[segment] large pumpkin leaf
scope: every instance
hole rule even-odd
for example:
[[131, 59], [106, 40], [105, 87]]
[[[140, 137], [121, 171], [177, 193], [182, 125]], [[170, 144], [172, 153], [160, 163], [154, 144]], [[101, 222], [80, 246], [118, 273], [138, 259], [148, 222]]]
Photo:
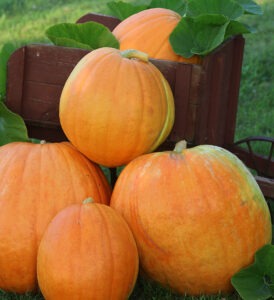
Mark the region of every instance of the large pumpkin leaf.
[[114, 16], [121, 20], [123, 20], [134, 14], [139, 12], [148, 8], [148, 5], [135, 5], [130, 3], [126, 3], [122, 1], [117, 2], [111, 1], [113, 2], [108, 2], [107, 5], [111, 12]]
[[112, 33], [107, 27], [101, 24], [96, 22], [91, 21], [89, 22], [79, 24], [75, 23], [62, 23], [54, 25], [50, 27], [46, 30], [46, 35], [55, 45], [62, 46], [80, 48], [88, 50], [93, 50], [102, 47], [108, 47], [119, 48], [119, 42]]
[[223, 15], [227, 17], [232, 20], [237, 18], [244, 14], [244, 10], [242, 6], [238, 3], [233, 0], [189, 0], [188, 2], [186, 15], [190, 17], [196, 17], [202, 15], [214, 14]]
[[5, 43], [0, 49], [0, 101], [4, 99], [6, 93], [6, 89], [7, 71], [7, 63], [9, 58], [11, 54], [16, 48], [14, 44], [10, 43]]
[[181, 15], [184, 15], [186, 11], [186, 1], [182, 0], [152, 0], [149, 6], [149, 8], [155, 8], [159, 7], [169, 9], [174, 11]]
[[30, 141], [28, 137], [27, 129], [23, 120], [20, 116], [12, 112], [7, 108], [3, 102], [0, 102], [0, 146], [11, 142], [18, 141]]
[[170, 42], [174, 52], [187, 58], [193, 56], [194, 54], [201, 55], [206, 55], [221, 44], [224, 40], [226, 29], [229, 23], [229, 19], [227, 17], [220, 15], [202, 15], [195, 18], [183, 17], [173, 31], [170, 36]]
[[248, 14], [258, 15], [262, 15], [263, 13], [262, 9], [258, 4], [251, 0], [236, 0], [243, 8], [245, 13]]
[[229, 24], [226, 30], [225, 37], [225, 39], [229, 38], [229, 37], [241, 34], [244, 34], [253, 32], [254, 30], [248, 26], [238, 21], [232, 20]]
[[274, 245], [266, 245], [255, 253], [255, 260], [253, 264], [241, 270], [234, 275], [231, 280], [232, 284], [239, 294], [244, 300], [261, 300], [268, 299], [274, 297]]

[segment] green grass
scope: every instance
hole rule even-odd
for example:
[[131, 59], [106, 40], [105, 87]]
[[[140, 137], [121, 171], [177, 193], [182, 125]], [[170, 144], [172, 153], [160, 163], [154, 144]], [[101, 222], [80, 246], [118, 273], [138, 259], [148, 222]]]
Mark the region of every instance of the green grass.
[[[245, 35], [246, 39], [242, 72], [241, 86], [240, 90], [235, 141], [250, 136], [263, 136], [274, 137], [274, 87], [273, 83], [274, 67], [274, 40], [271, 38], [274, 34], [274, 22], [273, 24], [274, 2], [271, 0], [260, 1], [264, 11], [264, 15], [259, 17], [249, 16], [245, 16], [243, 19], [246, 23], [255, 28], [257, 32], [254, 34]], [[260, 150], [259, 145], [255, 149]]]
[[[241, 300], [240, 296], [236, 293], [228, 295], [220, 295], [222, 294], [207, 296], [204, 295], [200, 296], [184, 296], [173, 293], [167, 289], [159, 286], [157, 283], [154, 283], [140, 277], [137, 281], [135, 288], [128, 300]], [[41, 293], [33, 294], [29, 293], [24, 295], [22, 295], [0, 291], [0, 300], [42, 300], [44, 299]]]
[[[238, 140], [250, 136], [258, 135], [274, 137], [274, 93], [273, 76], [274, 54], [274, 41], [272, 37], [274, 33], [273, 19], [274, 11], [274, 2], [271, 0], [259, 1], [263, 7], [264, 13], [263, 17], [253, 16], [244, 16], [245, 21], [257, 29], [257, 33], [244, 36], [246, 40], [244, 60], [243, 66], [235, 140]], [[0, 5], [0, 45], [8, 42], [13, 44], [18, 47], [28, 43], [38, 42], [49, 43], [44, 33], [46, 28], [54, 24], [64, 22], [74, 22], [87, 12], [108, 13], [106, 9], [106, 4], [110, 0], [80, 0], [76, 1], [68, 0], [50, 0], [46, 1], [38, 0], [31, 0], [27, 1], [19, 0], [1, 0]], [[173, 294], [169, 291], [143, 279], [139, 279], [133, 293], [130, 298], [132, 300], [142, 299], [147, 300], [172, 300], [179, 299], [192, 300], [196, 299], [203, 300], [236, 300], [241, 298], [236, 294], [227, 297], [219, 295], [215, 296], [188, 297], [180, 296]], [[39, 294], [35, 295], [30, 294], [26, 295], [18, 295], [4, 292], [0, 292], [0, 300], [39, 300], [44, 298]], [[256, 149], [261, 151], [261, 144]]]

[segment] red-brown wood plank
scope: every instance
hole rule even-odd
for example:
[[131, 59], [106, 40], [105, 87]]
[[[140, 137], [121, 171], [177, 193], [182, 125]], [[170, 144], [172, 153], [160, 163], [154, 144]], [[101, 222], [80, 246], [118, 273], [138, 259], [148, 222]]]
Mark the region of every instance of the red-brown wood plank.
[[14, 52], [11, 56], [8, 62], [7, 69], [7, 83], [6, 102], [7, 106], [14, 112], [20, 114], [21, 112], [22, 99], [23, 87], [24, 76], [25, 58], [25, 48], [23, 47]]
[[28, 80], [35, 81], [52, 84], [61, 85], [63, 86], [66, 79], [69, 75], [79, 60], [90, 51], [85, 50], [63, 47], [59, 47], [51, 45], [28, 45], [26, 48], [26, 56], [25, 60], [27, 65], [24, 76], [24, 80]]
[[199, 119], [198, 111], [201, 104], [200, 101], [200, 93], [203, 70], [202, 66], [198, 65], [192, 65], [191, 74], [191, 79], [189, 83], [189, 92], [188, 105], [188, 109], [186, 117], [186, 125], [185, 123], [186, 129], [184, 135], [185, 138], [187, 142], [191, 144], [195, 144], [196, 142], [196, 133], [198, 129], [197, 125], [199, 121], [198, 117]]
[[77, 23], [82, 23], [86, 22], [91, 21], [97, 22], [102, 24], [109, 28], [112, 31], [120, 22], [120, 20], [116, 18], [111, 16], [107, 16], [102, 14], [98, 14], [88, 13], [86, 14], [77, 20]]
[[215, 53], [214, 57], [214, 61], [211, 61], [212, 66], [211, 69], [212, 74], [209, 89], [210, 87], [209, 106], [209, 110], [207, 126], [208, 134], [208, 143], [221, 146], [224, 144], [225, 128], [227, 114], [228, 100], [228, 93], [230, 86], [229, 82], [230, 78], [231, 71], [233, 67], [232, 62], [230, 58], [233, 51], [233, 45], [234, 44], [230, 43], [225, 46], [222, 51]]
[[233, 40], [233, 52], [232, 56], [233, 58], [232, 63], [233, 67], [231, 71], [229, 82], [230, 84], [228, 92], [228, 104], [226, 112], [227, 114], [226, 122], [226, 126], [224, 132], [224, 146], [232, 144], [234, 140], [236, 125], [238, 105], [239, 94], [241, 78], [241, 72], [243, 60], [245, 39], [241, 36], [236, 36]]
[[178, 141], [182, 139], [190, 140], [190, 137], [186, 137], [186, 133], [188, 128], [193, 126], [194, 123], [192, 109], [189, 97], [190, 97], [190, 89], [192, 77], [192, 64], [187, 64], [179, 63], [176, 72], [176, 77], [175, 86], [173, 91], [175, 100], [175, 120], [174, 129], [172, 135], [174, 141]]

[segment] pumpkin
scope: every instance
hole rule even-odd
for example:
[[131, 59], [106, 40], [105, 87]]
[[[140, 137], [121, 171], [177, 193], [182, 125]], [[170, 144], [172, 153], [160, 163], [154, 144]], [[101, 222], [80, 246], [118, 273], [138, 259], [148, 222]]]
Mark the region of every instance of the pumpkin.
[[169, 9], [163, 8], [150, 8], [134, 14], [125, 19], [116, 26], [112, 31], [114, 35], [118, 40], [120, 44], [120, 49], [123, 50], [134, 48], [147, 53], [151, 58], [169, 60], [197, 64], [201, 64], [201, 59], [199, 56], [195, 55], [189, 58], [183, 57], [174, 52], [168, 38], [181, 19], [181, 16], [177, 13]]
[[166, 139], [172, 128], [174, 120], [174, 100], [170, 86], [160, 71], [148, 61], [148, 56], [140, 51], [132, 50], [122, 52], [115, 48], [102, 47], [91, 52], [81, 59], [68, 78], [63, 89], [60, 101], [60, 121], [64, 132], [74, 146], [91, 160], [99, 164], [109, 167], [124, 165], [137, 156], [154, 150]]
[[233, 275], [242, 268], [252, 263], [256, 251], [264, 245], [271, 242], [271, 233], [272, 229], [269, 209], [261, 191], [252, 175], [244, 165], [235, 155], [220, 147], [208, 145], [202, 145], [187, 149], [180, 142], [176, 146], [174, 151], [158, 152], [140, 156], [128, 164], [120, 174], [114, 188], [110, 205], [120, 213], [127, 221], [134, 235], [138, 248], [141, 268], [147, 276], [179, 293], [193, 295], [223, 293], [232, 291], [230, 280]]
[[71, 145], [67, 142], [57, 143], [34, 144], [25, 142], [14, 142], [0, 147], [0, 268], [1, 272], [0, 279], [0, 289], [21, 293], [34, 290], [37, 286], [36, 266], [37, 250], [41, 237], [48, 224], [58, 211], [70, 204], [80, 202], [87, 197], [93, 197], [96, 202], [108, 204], [110, 199], [110, 187], [104, 175], [99, 167], [90, 161]]
[[56, 299], [69, 300], [73, 299], [86, 300], [128, 299], [134, 287], [137, 277], [139, 265], [138, 253], [135, 241], [131, 232], [125, 220], [114, 210], [108, 206], [101, 204], [91, 203], [89, 199], [80, 204], [75, 204], [67, 207], [56, 215], [46, 230], [43, 236], [39, 247], [37, 259], [37, 270], [39, 286], [46, 300]]

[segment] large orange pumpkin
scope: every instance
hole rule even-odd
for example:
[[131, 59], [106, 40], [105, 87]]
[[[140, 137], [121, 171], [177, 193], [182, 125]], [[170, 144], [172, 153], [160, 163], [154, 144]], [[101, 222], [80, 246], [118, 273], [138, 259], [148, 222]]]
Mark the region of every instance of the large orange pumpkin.
[[264, 245], [271, 242], [271, 223], [269, 210], [261, 191], [253, 177], [240, 160], [234, 155], [226, 150], [216, 146], [204, 145], [182, 150], [180, 143], [173, 151], [161, 152], [140, 156], [127, 165], [118, 178], [111, 199], [111, 206], [121, 213], [131, 228], [135, 238], [139, 252], [141, 267], [148, 276], [166, 286], [180, 293], [196, 295], [232, 291], [230, 280], [232, 275], [252, 262], [256, 251]]
[[58, 211], [70, 204], [80, 202], [87, 197], [93, 197], [96, 202], [109, 204], [110, 194], [110, 188], [100, 168], [91, 162], [67, 142], [61, 143], [36, 144], [19, 142], [15, 142], [0, 147], [0, 273], [0, 289], [22, 293], [35, 289], [37, 284], [36, 263], [37, 249], [42, 235], [48, 224]]
[[120, 43], [120, 50], [132, 49], [131, 48], [140, 50], [147, 53], [151, 58], [169, 60], [197, 64], [201, 64], [201, 59], [199, 56], [195, 55], [189, 58], [182, 57], [174, 52], [168, 38], [181, 19], [181, 16], [177, 13], [169, 9], [163, 8], [150, 8], [132, 15], [125, 19], [114, 28], [113, 33]]
[[131, 293], [136, 282], [139, 266], [138, 252], [134, 238], [125, 220], [114, 210], [108, 206], [100, 204], [91, 203], [84, 201], [83, 205], [79, 204], [72, 205], [59, 212], [49, 225], [41, 241], [38, 252], [37, 261], [37, 270], [39, 286], [46, 300], [52, 300], [58, 299], [62, 300], [70, 300], [74, 299], [83, 300], [127, 299]]
[[174, 120], [174, 100], [170, 86], [160, 71], [148, 61], [148, 56], [140, 51], [132, 50], [122, 52], [113, 48], [103, 47], [89, 53], [77, 64], [65, 84], [60, 101], [60, 121], [65, 134], [75, 147], [93, 161], [105, 166], [113, 167], [125, 164], [137, 156], [154, 150], [166, 139], [172, 128]]

